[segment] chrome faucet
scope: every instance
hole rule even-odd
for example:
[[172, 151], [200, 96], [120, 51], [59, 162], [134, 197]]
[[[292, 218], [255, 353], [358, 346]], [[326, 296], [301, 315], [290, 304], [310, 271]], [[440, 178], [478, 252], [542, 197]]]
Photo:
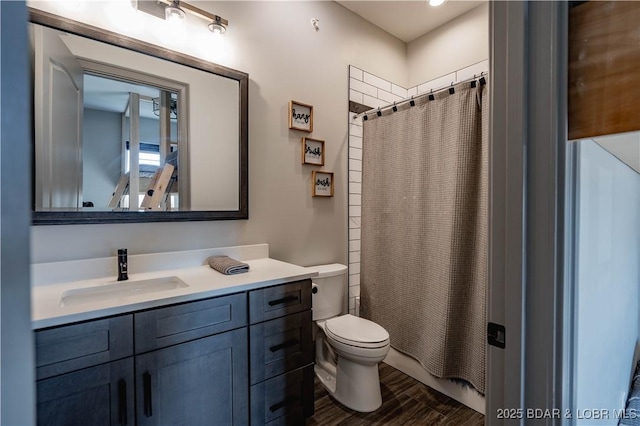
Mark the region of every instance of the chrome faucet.
[[128, 280], [128, 266], [127, 253], [127, 249], [118, 249], [118, 276], [117, 280], [120, 281]]

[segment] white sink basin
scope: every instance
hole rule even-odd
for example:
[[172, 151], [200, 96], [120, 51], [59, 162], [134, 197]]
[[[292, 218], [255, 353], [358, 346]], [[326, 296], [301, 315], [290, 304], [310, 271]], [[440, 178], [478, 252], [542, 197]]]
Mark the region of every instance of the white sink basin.
[[92, 287], [68, 290], [63, 293], [60, 302], [60, 306], [69, 306], [97, 302], [112, 299], [177, 289], [189, 286], [176, 276], [171, 276], [145, 280], [116, 282]]

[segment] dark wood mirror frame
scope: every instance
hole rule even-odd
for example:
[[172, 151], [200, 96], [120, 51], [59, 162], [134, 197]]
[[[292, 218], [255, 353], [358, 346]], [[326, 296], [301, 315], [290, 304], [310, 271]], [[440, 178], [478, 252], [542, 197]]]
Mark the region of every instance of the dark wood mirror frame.
[[119, 34], [45, 12], [37, 9], [29, 8], [30, 22], [38, 24], [156, 57], [239, 81], [239, 114], [240, 120], [239, 139], [239, 210], [211, 211], [173, 211], [169, 212], [143, 211], [109, 212], [68, 211], [60, 212], [32, 211], [32, 225], [128, 223], [230, 220], [248, 219], [248, 74], [243, 72], [202, 60]]

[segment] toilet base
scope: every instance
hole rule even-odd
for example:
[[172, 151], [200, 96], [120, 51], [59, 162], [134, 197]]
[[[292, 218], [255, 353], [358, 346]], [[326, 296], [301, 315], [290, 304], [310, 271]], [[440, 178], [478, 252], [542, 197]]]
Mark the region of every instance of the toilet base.
[[316, 375], [330, 395], [339, 402], [352, 410], [360, 412], [372, 412], [379, 408], [382, 404], [378, 368], [378, 364], [370, 364], [366, 365], [354, 363], [347, 359], [342, 357], [338, 357], [337, 370], [335, 376], [320, 366], [316, 364], [314, 368]]

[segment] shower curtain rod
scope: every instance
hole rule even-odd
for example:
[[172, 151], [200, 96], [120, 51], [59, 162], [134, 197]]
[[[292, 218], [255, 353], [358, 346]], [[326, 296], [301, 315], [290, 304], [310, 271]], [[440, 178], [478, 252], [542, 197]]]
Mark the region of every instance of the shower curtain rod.
[[382, 107], [373, 108], [362, 113], [354, 114], [353, 119], [355, 119], [362, 115], [363, 120], [367, 120], [370, 113], [377, 112], [378, 116], [382, 116], [382, 111], [391, 108], [396, 108], [395, 113], [397, 109], [396, 106], [409, 102], [413, 102], [417, 99], [426, 96], [431, 96], [448, 89], [452, 95], [453, 94], [452, 90], [455, 85], [464, 83], [480, 79], [480, 84], [482, 85], [486, 84], [485, 76], [488, 76], [488, 72], [483, 72], [479, 75], [475, 75], [471, 78], [455, 83], [452, 82], [449, 86], [445, 86], [435, 90], [431, 89], [429, 92], [425, 92], [384, 106]]

